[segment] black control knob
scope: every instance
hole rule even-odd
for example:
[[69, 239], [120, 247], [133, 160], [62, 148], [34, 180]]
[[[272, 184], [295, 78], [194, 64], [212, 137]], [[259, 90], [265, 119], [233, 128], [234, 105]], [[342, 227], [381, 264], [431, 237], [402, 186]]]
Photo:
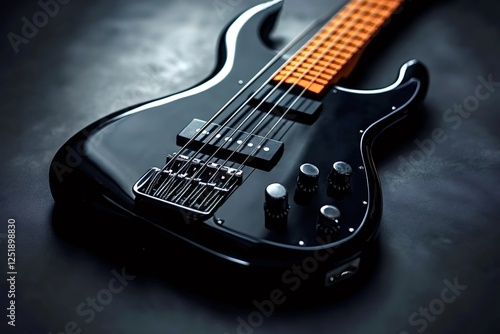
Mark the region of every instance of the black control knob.
[[300, 166], [299, 170], [299, 174], [297, 178], [297, 189], [302, 192], [309, 193], [315, 192], [318, 188], [319, 170], [317, 167], [309, 163], [305, 163]]
[[326, 205], [321, 207], [317, 223], [317, 229], [318, 233], [324, 236], [333, 236], [337, 234], [340, 230], [339, 217], [340, 219], [340, 211], [337, 207], [330, 205]]
[[273, 183], [266, 187], [265, 192], [265, 201], [264, 205], [265, 217], [265, 227], [271, 230], [282, 231], [286, 229], [287, 220], [288, 214], [290, 207], [288, 203], [288, 194], [286, 188], [282, 185], [278, 183]]
[[340, 195], [345, 193], [350, 190], [351, 181], [352, 168], [349, 164], [341, 161], [333, 163], [333, 167], [329, 175], [328, 180], [329, 192], [334, 195]]
[[297, 182], [294, 196], [294, 200], [297, 204], [304, 205], [308, 204], [311, 200], [312, 197], [318, 188], [318, 182], [320, 173], [318, 168], [314, 165], [309, 163], [305, 163], [300, 166], [299, 170], [299, 174], [297, 178]]

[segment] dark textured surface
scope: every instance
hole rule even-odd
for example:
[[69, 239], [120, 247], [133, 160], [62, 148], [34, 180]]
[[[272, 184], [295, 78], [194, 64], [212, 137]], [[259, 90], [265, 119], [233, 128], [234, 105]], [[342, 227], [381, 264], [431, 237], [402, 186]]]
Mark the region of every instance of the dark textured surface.
[[[146, 271], [137, 271], [134, 279], [91, 319], [89, 313], [80, 317], [77, 306], [99, 295], [103, 296], [113, 275], [130, 265], [131, 260], [122, 252], [123, 244], [135, 241], [122, 239], [119, 230], [99, 247], [93, 247], [93, 234], [101, 243], [99, 226], [77, 241], [56, 231], [52, 223], [53, 203], [48, 186], [48, 164], [58, 148], [74, 133], [89, 123], [111, 112], [135, 103], [173, 93], [197, 83], [210, 73], [214, 64], [217, 35], [236, 14], [257, 1], [102, 1], [91, 5], [81, 0], [74, 0], [63, 6], [16, 54], [6, 35], [10, 32], [21, 34], [23, 16], [30, 19], [40, 8], [38, 4], [7, 2], [0, 5], [1, 65], [0, 89], [2, 120], [0, 124], [1, 164], [0, 198], [1, 204], [1, 325], [9, 333], [48, 333], [71, 332], [72, 320], [85, 333], [238, 333], [238, 317], [246, 318], [254, 310], [251, 299], [232, 302], [217, 297], [200, 295], [179, 284]], [[448, 110], [456, 104], [471, 102], [481, 77], [500, 82], [499, 3], [495, 1], [461, 1], [439, 1], [421, 7], [415, 17], [397, 23], [396, 30], [371, 48], [350, 84], [365, 88], [384, 86], [393, 80], [400, 65], [410, 58], [420, 59], [428, 66], [431, 76], [429, 93], [422, 111], [424, 120], [404, 129], [407, 134], [396, 140], [397, 130], [382, 137], [378, 163], [384, 194], [384, 208], [380, 236], [380, 259], [375, 272], [361, 290], [347, 298], [311, 308], [280, 308], [253, 331], [257, 333], [418, 333], [494, 333], [500, 331], [498, 316], [500, 267], [499, 220], [500, 148], [499, 125], [500, 86], [490, 87], [493, 91], [468, 114], [451, 119]], [[284, 42], [299, 32], [310, 20], [335, 8], [341, 2], [287, 0], [274, 37]], [[17, 243], [16, 328], [6, 326], [6, 227], [9, 217], [17, 220]], [[467, 286], [454, 301], [439, 308], [445, 281]], [[437, 128], [445, 134], [440, 143], [422, 150], [417, 143], [428, 143]], [[165, 255], [164, 271], [178, 276], [181, 269], [172, 265]], [[426, 317], [417, 313], [430, 306], [437, 314]]]

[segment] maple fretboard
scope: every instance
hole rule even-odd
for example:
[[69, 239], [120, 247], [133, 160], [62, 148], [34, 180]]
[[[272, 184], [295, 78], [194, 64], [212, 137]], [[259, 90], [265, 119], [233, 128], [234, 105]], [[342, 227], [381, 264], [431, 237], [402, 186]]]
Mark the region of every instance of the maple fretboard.
[[297, 85], [313, 93], [320, 94], [329, 84], [336, 83], [339, 79], [348, 74], [349, 70], [364, 48], [383, 25], [402, 4], [404, 0], [352, 0], [343, 7], [314, 37], [287, 62], [273, 79], [276, 82], [284, 82], [288, 84]]

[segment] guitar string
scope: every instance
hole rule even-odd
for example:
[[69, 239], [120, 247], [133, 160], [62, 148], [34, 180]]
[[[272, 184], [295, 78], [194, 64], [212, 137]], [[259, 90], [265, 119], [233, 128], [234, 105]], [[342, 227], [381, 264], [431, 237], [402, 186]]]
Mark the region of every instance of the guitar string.
[[[281, 121], [293, 106], [299, 99], [320, 76], [324, 74], [328, 67], [327, 63], [325, 63], [321, 71], [316, 74], [316, 75], [310, 82], [302, 92], [295, 100], [278, 121], [269, 131], [266, 135], [261, 141], [254, 150], [244, 161], [239, 169], [240, 171], [244, 167], [249, 158], [253, 157], [257, 150], [260, 150], [261, 144], [265, 142], [271, 133]], [[329, 48], [325, 49], [322, 53], [314, 63], [310, 65], [306, 72], [297, 79], [296, 78], [295, 82], [293, 86], [296, 86], [307, 74], [313, 68], [317, 65], [319, 61], [327, 55], [335, 45], [335, 43], [331, 43]], [[349, 36], [353, 27], [349, 27], [348, 29], [345, 29], [344, 33], [339, 36], [337, 36], [337, 40]], [[244, 142], [246, 142], [251, 135], [259, 126], [264, 120], [268, 116], [266, 115], [255, 127], [249, 135], [245, 138]], [[346, 40], [344, 44], [344, 48], [340, 48], [340, 49], [337, 55], [345, 51], [345, 47], [350, 44], [352, 45], [349, 40]], [[237, 151], [233, 151], [229, 158], [218, 168], [218, 172], [236, 152]], [[290, 87], [290, 88], [280, 100], [276, 104], [272, 109], [274, 109], [281, 101], [291, 90], [294, 87]], [[356, 11], [358, 9], [353, 5], [352, 11]], [[324, 42], [324, 39], [319, 43], [320, 47]], [[187, 186], [185, 189], [189, 189], [189, 182], [187, 182]], [[327, 35], [326, 39], [330, 39], [332, 37]], [[192, 197], [193, 196], [189, 196], [184, 202]], [[302, 59], [308, 60], [308, 56]], [[206, 164], [202, 167], [204, 168], [208, 165]], [[375, 7], [378, 7], [378, 4], [375, 4]], [[306, 46], [310, 47], [311, 43]], [[300, 63], [304, 64], [304, 60]], [[270, 110], [268, 114], [269, 115], [272, 110]], [[202, 170], [196, 174], [200, 174]], [[235, 176], [233, 174], [230, 179]], [[211, 180], [216, 175], [215, 173]], [[312, 52], [315, 53], [316, 49]], [[240, 144], [237, 149], [242, 145]], [[365, 4], [364, 0], [362, 4]], [[227, 184], [230, 180], [225, 183]], [[175, 197], [180, 197], [180, 195]], [[288, 78], [284, 78], [285, 80]], [[358, 21], [359, 24], [359, 18]], [[356, 23], [356, 21], [353, 22]]]
[[[254, 97], [258, 95], [273, 78], [282, 70], [286, 67], [287, 63], [286, 63], [274, 72], [270, 78], [235, 111], [231, 117], [220, 126], [219, 130], [215, 132], [206, 140], [206, 144], [196, 151], [188, 161], [184, 162], [184, 165], [168, 180], [157, 189], [153, 194], [153, 196], [163, 197], [167, 193], [172, 193], [181, 184], [179, 184], [173, 189], [170, 187], [175, 184], [175, 176], [182, 172], [187, 168], [188, 168], [197, 155], [222, 131], [227, 124], [251, 102]], [[266, 99], [270, 97], [289, 76], [287, 76], [280, 81], [263, 99], [263, 100], [254, 110], [252, 114], [264, 103]], [[167, 163], [157, 175], [161, 175], [161, 173], [169, 167]], [[151, 189], [153, 189], [155, 180], [153, 180], [150, 184]], [[234, 130], [230, 137], [237, 131], [241, 126]], [[181, 152], [186, 149], [187, 145], [185, 145], [180, 151]], [[322, 29], [328, 26], [329, 22], [322, 27]], [[297, 64], [294, 70], [300, 66], [302, 64]], [[175, 159], [173, 158], [170, 160], [175, 164]], [[201, 128], [198, 134], [204, 132]], [[208, 126], [204, 126], [205, 130]], [[308, 56], [313, 53], [312, 51]], [[179, 152], [176, 156], [180, 155]], [[208, 125], [208, 122], [204, 125]], [[247, 116], [246, 121], [249, 117]], [[320, 44], [324, 41], [322, 40]]]
[[[248, 159], [252, 158], [256, 152], [257, 152], [273, 131], [295, 104], [318, 78], [325, 73], [329, 66], [328, 62], [325, 62], [322, 69], [313, 77], [309, 83], [301, 93], [293, 102], [274, 126], [270, 129], [266, 135], [251, 153], [247, 157], [241, 165], [240, 170], [245, 166]], [[332, 47], [335, 47], [336, 41], [330, 43], [330, 45], [318, 58], [306, 72], [308, 74], [311, 67], [316, 67], [317, 63], [327, 54], [331, 51]], [[215, 193], [212, 193], [212, 197], [208, 197], [199, 205], [202, 206], [207, 202], [206, 206], [210, 207], [210, 201], [214, 199], [217, 195], [216, 191]], [[340, 36], [341, 40], [342, 38], [352, 36], [353, 31], [352, 26], [347, 29]], [[351, 40], [346, 39], [344, 45], [344, 46], [339, 48], [337, 55], [345, 51], [345, 46], [349, 45], [353, 45]], [[198, 195], [193, 202], [196, 202], [203, 192], [203, 189], [198, 191]], [[229, 183], [234, 176], [233, 173], [226, 182], [225, 186]], [[296, 84], [302, 80], [302, 76], [298, 78], [295, 83]], [[372, 4], [373, 8], [379, 7], [379, 9], [384, 7]], [[222, 164], [224, 165], [228, 162], [231, 156]], [[193, 196], [189, 196], [183, 203], [190, 199]], [[366, 15], [367, 11], [366, 10], [364, 16], [371, 16], [374, 14]], [[354, 21], [355, 24], [360, 22], [359, 19]], [[288, 94], [293, 87], [284, 94]], [[363, 26], [360, 30], [366, 29]], [[253, 129], [255, 130], [259, 125], [259, 124]], [[273, 108], [280, 103], [278, 102]], [[382, 15], [376, 14], [380, 17]], [[246, 141], [249, 136], [247, 136]]]
[[[174, 173], [172, 178], [160, 186], [153, 194], [153, 196], [161, 196], [166, 193], [172, 191], [168, 187], [175, 182], [175, 177], [185, 169], [189, 167], [195, 158], [236, 116], [259, 94], [268, 82], [265, 82], [262, 86], [251, 95], [224, 123], [220, 125], [220, 128], [207, 139], [207, 143], [203, 145], [193, 154], [191, 158], [184, 162], [184, 163], [178, 171]], [[279, 53], [279, 57], [275, 57], [267, 64], [265, 68], [257, 73], [257, 75], [252, 78], [252, 83], [259, 79], [265, 71], [280, 60], [280, 58], [294, 46], [312, 30], [317, 23], [316, 19], [304, 29], [300, 35], [295, 38], [289, 43]], [[215, 118], [221, 115], [237, 97], [234, 97], [220, 109], [218, 113], [205, 123], [193, 137], [172, 157], [170, 162], [175, 163], [175, 159], [182, 154], [194, 140], [199, 135], [211, 125], [214, 124]], [[161, 174], [170, 166], [168, 162], [155, 176], [159, 178]], [[147, 189], [148, 193], [154, 186], [154, 182], [159, 181], [154, 178]], [[250, 85], [249, 83], [237, 93], [239, 97]], [[274, 73], [277, 74], [282, 69], [281, 67]]]
[[[308, 84], [296, 98], [283, 114], [273, 127], [273, 128], [269, 130], [262, 140], [261, 143], [265, 141], [273, 130], [280, 122], [293, 106], [307, 91], [311, 85], [315, 83], [316, 79], [320, 77], [322, 73], [323, 74], [325, 69], [327, 69], [328, 65], [324, 64], [321, 71], [316, 74], [309, 82]], [[378, 3], [372, 3], [371, 7], [381, 9], [387, 6], [385, 4], [381, 5]], [[381, 16], [377, 13], [370, 12], [367, 16], [373, 16], [378, 18]], [[344, 45], [344, 46], [348, 45], [350, 41], [348, 39]], [[364, 27], [361, 27], [357, 32], [364, 30]], [[342, 49], [336, 54], [342, 53], [344, 49]], [[242, 167], [244, 167], [245, 163], [242, 163]], [[398, 6], [402, 3], [399, 1]], [[250, 154], [248, 158], [252, 157]], [[356, 24], [361, 22], [355, 22]], [[322, 56], [318, 57], [322, 59]]]
[[[287, 44], [260, 70], [232, 97], [208, 120], [203, 127], [201, 127], [199, 132], [194, 135], [178, 152], [174, 154], [171, 161], [174, 162], [180, 156], [182, 152], [186, 150], [190, 144], [212, 124], [213, 124], [217, 117], [218, 117], [239, 97], [257, 80], [289, 51], [314, 28], [318, 21], [319, 20], [315, 20], [310, 23], [295, 37]], [[162, 169], [156, 173], [146, 190], [146, 193], [149, 193], [159, 177], [164, 170], [169, 167], [167, 162]], [[259, 93], [256, 91], [255, 95]]]
[[[282, 115], [278, 121], [274, 125], [267, 133], [258, 145], [252, 152], [243, 162], [239, 168], [240, 171], [244, 167], [248, 159], [250, 159], [253, 155], [258, 150], [258, 146], [261, 146], [268, 138], [275, 128], [282, 120], [293, 106], [309, 88], [324, 71], [327, 67], [327, 64], [324, 64], [321, 72], [316, 74], [316, 75], [302, 91], [301, 93], [293, 102]], [[212, 205], [217, 205], [221, 198], [218, 202], [210, 204], [210, 201], [216, 200], [216, 194], [214, 194], [210, 197], [212, 198], [208, 197], [200, 204], [200, 206], [207, 205], [207, 206]], [[376, 8], [380, 9], [385, 7], [381, 6], [377, 3], [371, 7]], [[229, 183], [231, 178], [235, 176], [233, 173], [226, 182], [226, 186]], [[374, 16], [374, 13], [370, 13], [366, 16]], [[375, 12], [376, 17], [380, 17], [380, 15]], [[349, 41], [346, 41], [345, 45], [349, 44]], [[400, 3], [399, 2], [396, 8], [399, 7]], [[364, 30], [362, 28], [358, 30]]]
[[[356, 23], [354, 20], [354, 25], [347, 27], [346, 20], [342, 20], [345, 22], [339, 23], [339, 21], [333, 29], [345, 25], [346, 27], [344, 32], [336, 36], [331, 36], [327, 30], [327, 39], [322, 39], [322, 41], [313, 48], [312, 53], [315, 55], [320, 47], [321, 49], [323, 44], [327, 45], [327, 41], [333, 37], [337, 38], [332, 41], [330, 41], [328, 47], [323, 47], [324, 49], [314, 62], [312, 63], [300, 77], [296, 79], [294, 83], [282, 96], [260, 121], [241, 143], [218, 169], [211, 178], [209, 182], [213, 180], [217, 173], [231, 158], [239, 149], [242, 145], [246, 145], [246, 142], [259, 127], [262, 123], [288, 94], [309, 74], [310, 70], [315, 68], [336, 46], [340, 50], [331, 58], [335, 58], [340, 54], [346, 50], [345, 47], [350, 44], [352, 45], [349, 40], [345, 41], [343, 46], [338, 46], [337, 42], [352, 34]], [[253, 150], [247, 157], [238, 169], [240, 171], [245, 165], [248, 160], [260, 149], [267, 138], [295, 104], [305, 93], [316, 80], [322, 76], [329, 67], [329, 63], [325, 62], [320, 71], [312, 78], [307, 86], [288, 108], [278, 121], [269, 132]], [[203, 192], [201, 188], [195, 195], [193, 202], [196, 202]], [[365, 0], [359, 7], [355, 7], [350, 11], [356, 12], [365, 5]], [[184, 203], [192, 199], [193, 193], [182, 202]], [[310, 58], [306, 56], [300, 64], [304, 64]], [[225, 185], [229, 183], [234, 176], [234, 174], [230, 176]], [[311, 43], [308, 43], [304, 48], [312, 48]], [[185, 187], [183, 192], [189, 191], [189, 187]], [[319, 32], [325, 34], [325, 28]], [[199, 205], [203, 206], [204, 202]], [[345, 17], [349, 21], [349, 17]], [[175, 197], [182, 196], [182, 194]]]
[[[185, 162], [183, 166], [166, 182], [162, 186], [158, 188], [154, 194], [154, 196], [158, 196], [162, 197], [164, 194], [173, 192], [182, 184], [178, 184], [174, 189], [169, 188], [175, 183], [175, 176], [183, 171], [184, 169], [189, 167], [191, 163], [194, 159], [202, 150], [205, 147], [222, 131], [223, 131], [225, 126], [230, 123], [231, 120], [245, 108], [252, 100], [256, 96], [262, 91], [272, 78], [280, 72], [286, 64], [284, 66], [279, 68], [272, 76], [268, 81], [267, 81], [239, 107], [229, 119], [220, 126], [219, 130], [215, 132], [207, 139], [205, 144], [193, 154], [192, 158]], [[274, 87], [272, 91], [270, 92], [263, 98], [263, 102], [258, 105], [256, 109], [261, 106], [264, 101], [274, 93], [279, 87]], [[255, 111], [246, 117], [242, 124], [238, 128], [233, 130], [233, 133], [229, 136], [232, 137], [239, 129], [251, 116]], [[200, 134], [203, 130], [201, 128], [199, 132]], [[213, 154], [212, 156], [209, 160], [213, 158]]]
[[[288, 78], [292, 77], [293, 73], [308, 60], [311, 55], [314, 55], [317, 49], [330, 38], [330, 34], [332, 33], [345, 22], [348, 17], [346, 17], [340, 22], [335, 22], [335, 26], [330, 28], [331, 20], [324, 25], [320, 30], [320, 32], [327, 32], [314, 47], [314, 48], [307, 53], [307, 56], [301, 58], [301, 61], [294, 66], [293, 70], [288, 72], [288, 75], [281, 79], [280, 81], [262, 100], [232, 132], [227, 138], [231, 139], [255, 112], [257, 112], [262, 105]], [[236, 148], [230, 156], [231, 157], [239, 150], [242, 145], [248, 145], [246, 143], [255, 131], [277, 106], [288, 94], [295, 85], [292, 85], [288, 91], [284, 94], [280, 98], [273, 107], [259, 122], [254, 128]], [[173, 201], [183, 196], [190, 188], [192, 181], [207, 169], [207, 163], [198, 170], [194, 176], [184, 181], [184, 186], [181, 190], [172, 200]], [[266, 85], [282, 70], [290, 64], [287, 62], [260, 88], [262, 89]], [[295, 55], [300, 54], [305, 48], [310, 47], [312, 42], [319, 34], [315, 34], [305, 46], [298, 51]], [[211, 177], [208, 182], [211, 182], [223, 166], [225, 166], [229, 159], [226, 159], [226, 161], [218, 167]], [[217, 148], [215, 152], [211, 156], [209, 160], [213, 158], [219, 151], [227, 145], [232, 143], [228, 139], [227, 142]], [[162, 190], [160, 194], [165, 193], [164, 189], [171, 193], [176, 192], [179, 187], [183, 185], [180, 182], [173, 190], [166, 187]], [[316, 65], [314, 64], [309, 66], [308, 70], [299, 77], [298, 82], [306, 76], [308, 71]], [[349, 10], [354, 13], [357, 9], [355, 5]], [[193, 194], [183, 201], [184, 203], [190, 199]], [[319, 57], [321, 58], [327, 53], [325, 52]], [[363, 4], [367, 0], [361, 0]], [[220, 131], [224, 128], [221, 126]], [[211, 139], [206, 142], [210, 143]], [[245, 103], [242, 107], [246, 105]]]
[[[217, 202], [217, 194], [212, 193], [212, 196], [205, 199], [199, 206], [203, 206], [204, 203], [208, 207], [215, 206], [219, 204], [222, 199], [219, 195], [219, 199]], [[315, 81], [317, 78], [313, 78], [303, 91], [289, 107], [285, 113], [287, 113], [293, 106]], [[267, 139], [274, 129], [280, 122], [284, 118], [284, 114], [274, 126], [270, 129], [266, 135], [258, 145], [262, 145]], [[392, 10], [389, 15], [383, 20], [383, 22], [390, 17], [399, 6], [402, 2], [398, 2], [393, 12]], [[240, 169], [244, 167], [248, 158], [250, 158], [257, 149], [249, 156], [242, 164]], [[379, 19], [385, 15], [381, 14], [377, 15]], [[385, 6], [386, 11], [389, 7], [390, 6]], [[290, 128], [285, 131], [285, 133], [288, 132]], [[381, 27], [381, 23], [380, 26], [375, 30], [377, 30]], [[214, 203], [210, 203], [211, 201], [215, 201]], [[226, 184], [230, 182], [229, 179]], [[379, 8], [383, 8], [382, 6]], [[383, 13], [383, 9], [381, 12]], [[318, 73], [318, 77], [320, 76]], [[377, 7], [379, 6], [374, 6]]]
[[[220, 134], [229, 123], [251, 102], [253, 98], [259, 94], [271, 80], [270, 78], [240, 106], [219, 128], [217, 131], [213, 132], [203, 145], [195, 152], [189, 160], [185, 161], [179, 170], [173, 174], [173, 177], [156, 190], [154, 194], [156, 196], [163, 196], [163, 194], [175, 191], [181, 184], [179, 184], [173, 189], [169, 189], [175, 182], [175, 176], [187, 169], [205, 147], [210, 144], [215, 137], [216, 141], [220, 138]], [[237, 128], [233, 129], [233, 133], [228, 136], [232, 137], [246, 122], [265, 101], [269, 97], [276, 91], [278, 87], [274, 87], [264, 98], [262, 102], [258, 105], [254, 111], [243, 120]], [[202, 167], [202, 168], [206, 167], [209, 162], [208, 160], [213, 160], [215, 155], [223, 145], [217, 149], [215, 153], [210, 156]], [[278, 74], [281, 69], [280, 67], [273, 75]], [[197, 130], [199, 134], [204, 130], [202, 128]], [[209, 125], [207, 121], [204, 128], [206, 129]], [[182, 182], [190, 182], [187, 178]], [[186, 149], [186, 145], [181, 149], [182, 150]]]
[[[266, 71], [280, 59], [284, 55], [310, 31], [312, 30], [316, 22], [316, 20], [307, 25], [308, 26], [279, 52], [252, 78], [230, 99], [200, 128], [200, 131], [191, 137], [189, 141], [176, 153], [172, 156], [171, 162], [175, 163], [176, 160], [187, 147], [214, 122], [217, 117], [219, 116], [259, 78]], [[168, 163], [159, 171], [158, 171], [149, 184], [146, 190], [146, 193], [150, 193], [152, 189], [165, 169], [169, 167]]]
[[[273, 128], [269, 130], [262, 140], [261, 143], [265, 141], [273, 130], [274, 127], [279, 124], [279, 123], [283, 118], [286, 114], [300, 98], [308, 89], [323, 72], [323, 70], [328, 66], [325, 64], [322, 71], [316, 75], [302, 91], [301, 93], [293, 102], [288, 108], [283, 115], [277, 122], [273, 127]], [[384, 5], [379, 6], [378, 2], [376, 5], [371, 7], [376, 8], [384, 8]], [[370, 13], [370, 14], [366, 16], [374, 16], [374, 13]], [[379, 19], [380, 15], [379, 14], [375, 13], [375, 14]], [[362, 28], [358, 30], [362, 30], [365, 28]], [[348, 40], [346, 44], [349, 44]], [[241, 164], [244, 166], [244, 163]], [[400, 3], [397, 4], [400, 5]]]

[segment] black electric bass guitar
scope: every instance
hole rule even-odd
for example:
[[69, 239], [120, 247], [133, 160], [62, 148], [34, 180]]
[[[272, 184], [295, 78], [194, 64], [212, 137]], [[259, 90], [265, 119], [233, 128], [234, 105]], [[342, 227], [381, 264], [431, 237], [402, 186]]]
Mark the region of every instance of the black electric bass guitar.
[[83, 208], [93, 205], [151, 226], [223, 259], [243, 266], [286, 269], [296, 263], [316, 272], [317, 284], [328, 287], [352, 276], [363, 266], [363, 254], [376, 237], [381, 215], [381, 189], [372, 157], [373, 142], [383, 130], [408, 116], [424, 98], [429, 83], [425, 66], [414, 60], [403, 65], [396, 81], [384, 89], [364, 91], [340, 87], [336, 83], [350, 73], [366, 46], [395, 12], [402, 8], [403, 0], [351, 0], [332, 18], [314, 23], [279, 52], [270, 50], [264, 43], [282, 5], [281, 0], [272, 0], [249, 9], [228, 26], [221, 39], [219, 63], [212, 76], [197, 86], [179, 93], [122, 110], [92, 124], [75, 135], [57, 153], [50, 167], [50, 187], [57, 204]]

